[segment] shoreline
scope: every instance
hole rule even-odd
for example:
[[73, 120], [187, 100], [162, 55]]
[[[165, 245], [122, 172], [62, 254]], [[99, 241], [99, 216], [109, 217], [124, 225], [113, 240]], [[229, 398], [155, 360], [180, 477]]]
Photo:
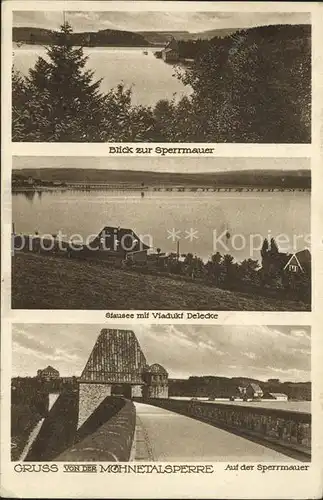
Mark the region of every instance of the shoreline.
[[[160, 45], [156, 45], [152, 44], [148, 45], [118, 45], [112, 44], [110, 45], [75, 45], [76, 48], [97, 49], [127, 49], [131, 48], [136, 49], [151, 49], [151, 51], [156, 50], [162, 50], [166, 47]], [[39, 42], [37, 43], [33, 43], [22, 41], [12, 41], [12, 45], [14, 50], [18, 49], [19, 50], [34, 50], [33, 47], [41, 47], [46, 48], [55, 45], [55, 42], [47, 43], [43, 43]]]
[[93, 184], [70, 184], [67, 186], [58, 186], [12, 187], [12, 194], [24, 193], [72, 191], [127, 191], [150, 192], [212, 192], [216, 193], [233, 192], [240, 192], [244, 193], [255, 192], [311, 192], [311, 188], [291, 187], [275, 187], [235, 186], [223, 186], [219, 187], [201, 186], [158, 186], [144, 187], [136, 185], [131, 185], [133, 186], [118, 184], [113, 185]]

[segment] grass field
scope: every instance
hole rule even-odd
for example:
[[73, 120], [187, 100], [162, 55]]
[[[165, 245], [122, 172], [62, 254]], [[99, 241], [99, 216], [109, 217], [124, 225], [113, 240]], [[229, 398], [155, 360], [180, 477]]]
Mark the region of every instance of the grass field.
[[16, 309], [88, 309], [105, 310], [112, 309], [175, 310], [205, 310], [288, 311], [302, 311], [309, 310], [309, 305], [299, 301], [283, 300], [224, 290], [199, 283], [180, 281], [173, 278], [144, 275], [134, 272], [111, 268], [101, 263], [91, 263], [84, 261], [77, 261], [45, 255], [26, 253], [20, 253], [13, 256], [12, 279], [12, 307]]

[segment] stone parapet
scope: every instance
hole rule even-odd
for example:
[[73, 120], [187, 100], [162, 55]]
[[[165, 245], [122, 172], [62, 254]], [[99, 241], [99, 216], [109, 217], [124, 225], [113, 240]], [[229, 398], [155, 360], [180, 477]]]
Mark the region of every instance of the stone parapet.
[[135, 431], [136, 415], [134, 403], [126, 399], [124, 406], [111, 418], [85, 437], [72, 446], [56, 458], [57, 461], [88, 462], [106, 462], [129, 461]]
[[296, 411], [271, 409], [259, 407], [256, 402], [254, 407], [238, 405], [217, 403], [204, 401], [186, 400], [158, 399], [150, 399], [149, 403], [163, 408], [189, 416], [252, 439], [257, 439], [266, 444], [276, 444], [287, 450], [295, 451], [307, 457], [311, 457], [311, 414]]
[[78, 421], [77, 428], [79, 429], [86, 421], [103, 401], [106, 397], [111, 395], [111, 385], [107, 384], [93, 383], [83, 383], [79, 382], [79, 404]]

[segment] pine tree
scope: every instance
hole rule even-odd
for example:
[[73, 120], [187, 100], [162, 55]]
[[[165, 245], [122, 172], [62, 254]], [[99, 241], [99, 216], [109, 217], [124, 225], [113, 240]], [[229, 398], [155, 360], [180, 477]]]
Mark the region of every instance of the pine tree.
[[24, 79], [23, 86], [16, 73], [13, 82], [13, 98], [14, 118], [12, 134], [14, 141], [72, 142], [141, 141], [150, 140], [154, 123], [152, 111], [149, 107], [131, 105], [132, 91], [120, 84], [105, 95], [100, 92], [101, 80], [94, 81], [94, 72], [85, 68], [89, 57], [84, 55], [83, 48], [74, 46], [72, 28], [68, 23], [64, 23], [59, 31], [55, 36], [54, 44], [46, 49], [47, 58], [39, 57], [34, 67], [29, 70], [28, 77]]
[[267, 238], [265, 238], [262, 245], [261, 252], [261, 256], [263, 259], [267, 256], [269, 247], [269, 244]]
[[[84, 55], [82, 47], [74, 47], [71, 35], [72, 27], [66, 23], [61, 26], [61, 31], [57, 33], [55, 43], [47, 49], [47, 59], [39, 57], [34, 68], [30, 69], [27, 84], [29, 95], [29, 108], [31, 125], [36, 124], [35, 134], [39, 133], [39, 140], [68, 142], [75, 141], [94, 140], [103, 118], [104, 106], [104, 97], [99, 91], [101, 80], [93, 81], [94, 72], [85, 69], [88, 58]], [[38, 105], [35, 109], [33, 96], [37, 97]], [[40, 124], [37, 118], [41, 117]]]
[[277, 244], [274, 238], [271, 238], [270, 245], [270, 254], [275, 257], [276, 256], [278, 255], [279, 251]]

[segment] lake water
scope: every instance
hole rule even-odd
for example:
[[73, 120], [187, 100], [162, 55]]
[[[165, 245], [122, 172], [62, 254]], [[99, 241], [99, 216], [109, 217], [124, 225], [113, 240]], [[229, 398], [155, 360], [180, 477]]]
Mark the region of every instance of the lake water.
[[[262, 408], [282, 410], [309, 413], [311, 413], [311, 401], [278, 401], [274, 400], [270, 401], [256, 401], [250, 402], [230, 401], [227, 399], [216, 399], [213, 401], [208, 401], [209, 398], [196, 398], [202, 401], [207, 401], [210, 403], [219, 404], [231, 405], [236, 406], [249, 406], [253, 408]], [[172, 397], [171, 399], [191, 400], [191, 397]]]
[[245, 193], [171, 192], [145, 192], [143, 199], [139, 191], [71, 191], [32, 193], [13, 193], [13, 218], [16, 233], [56, 234], [59, 230], [69, 237], [73, 234], [80, 234], [84, 240], [91, 235], [97, 235], [104, 226], [117, 226], [133, 229], [141, 239], [155, 249], [159, 247], [162, 252], [176, 251], [177, 239], [171, 236], [173, 230], [179, 231], [180, 253], [192, 252], [205, 260], [218, 250], [221, 254], [230, 253], [239, 261], [250, 257], [259, 260], [261, 241], [266, 237], [279, 237], [281, 251], [291, 252], [303, 249], [306, 245], [305, 237], [310, 233], [310, 193], [304, 192]]
[[[101, 90], [105, 93], [123, 82], [127, 87], [133, 87], [133, 104], [154, 105], [158, 100], [166, 98], [171, 99], [175, 93], [175, 99], [180, 99], [183, 95], [188, 95], [191, 91], [190, 87], [184, 86], [174, 75], [174, 67], [155, 57], [154, 53], [159, 48], [117, 47], [97, 47], [93, 48], [85, 48], [84, 52], [89, 58], [86, 68], [95, 71], [95, 80], [102, 78]], [[13, 50], [14, 54], [13, 60], [15, 68], [26, 75], [30, 67], [34, 66], [38, 56], [47, 57], [44, 47], [36, 45], [24, 45], [19, 48], [14, 44]], [[144, 50], [148, 51], [148, 55], [144, 55]]]

